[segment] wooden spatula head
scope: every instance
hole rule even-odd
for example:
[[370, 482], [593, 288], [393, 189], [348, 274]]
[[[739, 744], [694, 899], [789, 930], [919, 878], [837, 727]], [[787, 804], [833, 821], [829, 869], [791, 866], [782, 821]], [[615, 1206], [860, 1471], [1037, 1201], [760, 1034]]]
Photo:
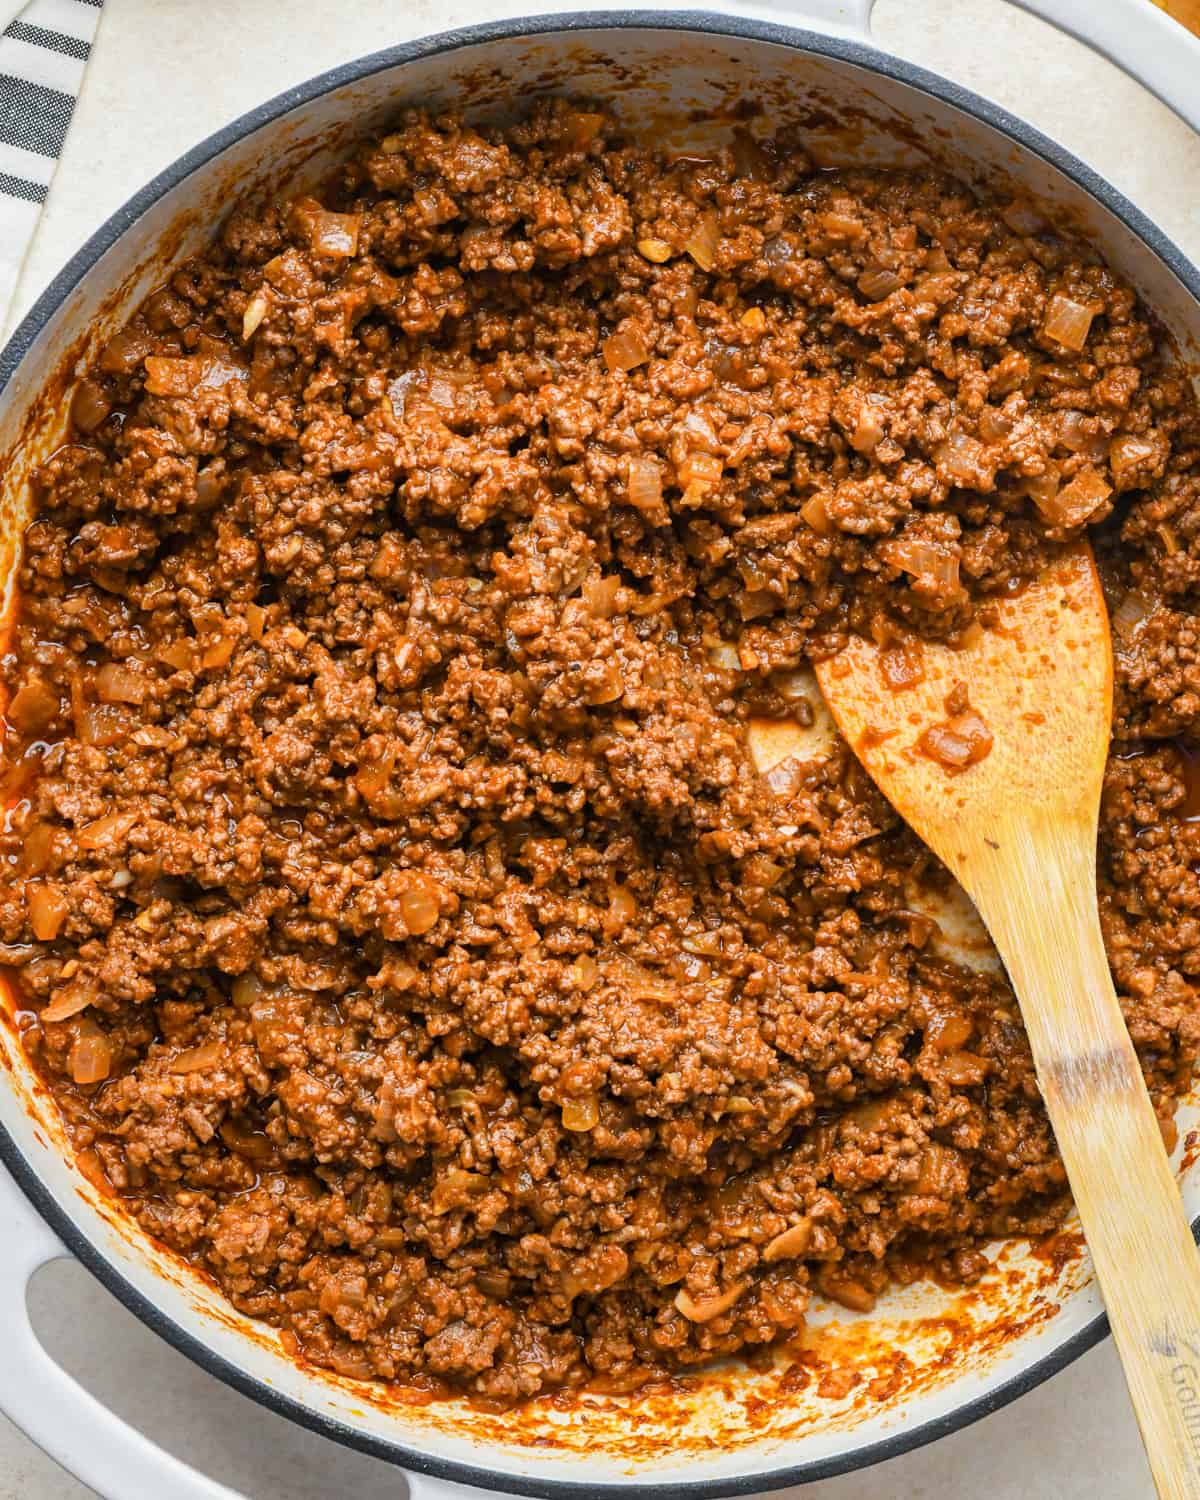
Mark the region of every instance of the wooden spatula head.
[[993, 852], [1015, 816], [1023, 826], [1042, 820], [1095, 827], [1111, 719], [1112, 673], [1107, 612], [1090, 547], [1081, 544], [1065, 550], [1046, 572], [1021, 591], [988, 603], [985, 627], [972, 630], [961, 647], [926, 642], [883, 646], [859, 637], [816, 669], [821, 689], [842, 734], [897, 810], [974, 895], [974, 861], [979, 848]]

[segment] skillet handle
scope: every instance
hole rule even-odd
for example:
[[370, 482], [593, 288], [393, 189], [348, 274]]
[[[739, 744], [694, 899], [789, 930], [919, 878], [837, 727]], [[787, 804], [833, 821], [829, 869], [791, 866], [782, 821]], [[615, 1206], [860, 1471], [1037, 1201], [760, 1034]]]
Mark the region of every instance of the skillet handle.
[[[1193, 128], [1200, 132], [1200, 39], [1180, 23], [1173, 20], [1151, 0], [1010, 0], [1103, 55], [1157, 96]], [[870, 44], [870, 21], [876, 0], [725, 0], [730, 9]]]
[[0, 1408], [26, 1435], [79, 1480], [110, 1500], [246, 1500], [241, 1496], [171, 1456], [103, 1406], [50, 1358], [33, 1331], [27, 1308], [27, 1288], [35, 1271], [69, 1253], [28, 1202], [5, 1168], [0, 1165], [0, 1322], [4, 1346], [0, 1361]]
[[1010, 0], [1089, 46], [1141, 83], [1195, 129], [1200, 132], [1200, 39], [1148, 0]]

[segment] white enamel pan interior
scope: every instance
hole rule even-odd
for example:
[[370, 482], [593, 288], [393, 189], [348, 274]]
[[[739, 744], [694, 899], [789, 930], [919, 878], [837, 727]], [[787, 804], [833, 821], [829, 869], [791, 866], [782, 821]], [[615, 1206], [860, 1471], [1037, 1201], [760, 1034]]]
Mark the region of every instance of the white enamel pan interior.
[[[50, 1361], [29, 1329], [25, 1285], [37, 1265], [72, 1252], [147, 1323], [213, 1373], [294, 1420], [403, 1466], [418, 1494], [451, 1481], [528, 1494], [593, 1498], [628, 1490], [668, 1496], [741, 1494], [819, 1478], [894, 1455], [987, 1413], [1056, 1371], [1104, 1334], [1104, 1318], [1084, 1257], [1051, 1262], [1019, 1245], [1005, 1247], [985, 1293], [961, 1299], [928, 1285], [889, 1297], [862, 1329], [844, 1312], [813, 1338], [813, 1358], [859, 1379], [843, 1396], [819, 1395], [795, 1373], [734, 1371], [631, 1408], [616, 1397], [550, 1405], [505, 1418], [451, 1402], [418, 1407], [296, 1365], [263, 1327], [252, 1324], [129, 1227], [68, 1159], [54, 1112], [32, 1079], [9, 1026], [0, 1026], [0, 1153], [11, 1177], [0, 1167], [0, 1406], [43, 1447], [109, 1500], [237, 1500], [227, 1490], [170, 1458], [103, 1409]], [[871, 47], [863, 31], [870, 0], [809, 0], [805, 31], [742, 15], [624, 11], [495, 23], [382, 52], [279, 97], [207, 141], [144, 189], [79, 252], [20, 327], [0, 359], [0, 580], [11, 579], [13, 550], [26, 516], [28, 470], [62, 438], [65, 396], [40, 392], [64, 361], [80, 361], [182, 257], [204, 245], [236, 194], [319, 179], [358, 134], [380, 127], [406, 105], [467, 103], [474, 114], [500, 118], [542, 92], [609, 100], [629, 126], [681, 145], [706, 143], [704, 120], [749, 97], [761, 100], [770, 125], [792, 113], [811, 124], [809, 140], [820, 160], [919, 165], [934, 157], [976, 183], [1005, 179], [1088, 233], [1118, 271], [1136, 285], [1185, 350], [1195, 355], [1200, 274], [1141, 214], [1078, 161], [999, 108]], [[1035, 7], [1113, 54], [1130, 38], [1121, 21], [1150, 27], [1132, 68], [1181, 112], [1195, 111], [1200, 47], [1141, 0], [1039, 0]], [[1182, 1171], [1189, 1215], [1200, 1216], [1200, 1170]], [[1184, 1105], [1180, 1142], [1200, 1120]]]

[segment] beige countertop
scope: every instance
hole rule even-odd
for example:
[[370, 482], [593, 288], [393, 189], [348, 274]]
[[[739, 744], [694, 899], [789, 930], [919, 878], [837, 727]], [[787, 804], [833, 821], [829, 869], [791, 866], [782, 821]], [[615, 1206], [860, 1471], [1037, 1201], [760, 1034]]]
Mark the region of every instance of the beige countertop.
[[[107, 0], [101, 32], [72, 131], [18, 295], [22, 310], [94, 228], [159, 170], [218, 126], [284, 88], [352, 57], [426, 33], [497, 16], [567, 9], [566, 0], [408, 0], [408, 4], [316, 0]], [[1138, 86], [1070, 40], [995, 0], [879, 0], [874, 31], [880, 44], [999, 100], [1086, 158], [1200, 261], [1200, 139]], [[42, 1274], [30, 1294], [34, 1317], [49, 1349], [95, 1393], [168, 1448], [256, 1500], [313, 1500], [353, 1493], [357, 1500], [391, 1500], [402, 1492], [396, 1472], [299, 1429], [225, 1388], [148, 1332], [77, 1266], [57, 1265]], [[965, 1500], [1151, 1500], [1152, 1490], [1111, 1342], [1107, 1342], [1037, 1391], [963, 1432], [876, 1469], [807, 1488], [803, 1500]], [[89, 1494], [0, 1417], [0, 1500], [85, 1500]]]

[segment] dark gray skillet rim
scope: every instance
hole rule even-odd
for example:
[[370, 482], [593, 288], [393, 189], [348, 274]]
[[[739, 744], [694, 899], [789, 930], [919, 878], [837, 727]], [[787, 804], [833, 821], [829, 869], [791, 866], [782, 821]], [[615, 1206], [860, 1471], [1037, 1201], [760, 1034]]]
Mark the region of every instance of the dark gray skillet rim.
[[[855, 64], [908, 85], [994, 127], [1054, 166], [1122, 220], [1172, 271], [1200, 304], [1200, 271], [1164, 233], [1094, 170], [1020, 118], [949, 80], [862, 43], [783, 25], [699, 11], [592, 11], [509, 19], [463, 28], [380, 51], [320, 75], [281, 94], [213, 134], [153, 179], [87, 241], [39, 298], [0, 355], [0, 396], [35, 339], [93, 265], [157, 200], [243, 136], [323, 94], [395, 66], [482, 43], [550, 33], [651, 29], [761, 40]], [[524, 1478], [434, 1456], [354, 1429], [285, 1395], [235, 1367], [171, 1318], [127, 1281], [120, 1270], [98, 1251], [53, 1198], [6, 1129], [0, 1126], [0, 1157], [30, 1201], [70, 1251], [144, 1324], [211, 1374], [267, 1408], [329, 1438], [416, 1473], [503, 1492], [567, 1500], [684, 1500], [753, 1493], [817, 1481], [876, 1464], [951, 1434], [1009, 1404], [1070, 1364], [1110, 1332], [1103, 1312], [1042, 1359], [950, 1413], [896, 1433], [849, 1453], [742, 1476], [680, 1483], [633, 1482], [622, 1484]], [[1200, 1216], [1193, 1223], [1193, 1235], [1200, 1239]]]

